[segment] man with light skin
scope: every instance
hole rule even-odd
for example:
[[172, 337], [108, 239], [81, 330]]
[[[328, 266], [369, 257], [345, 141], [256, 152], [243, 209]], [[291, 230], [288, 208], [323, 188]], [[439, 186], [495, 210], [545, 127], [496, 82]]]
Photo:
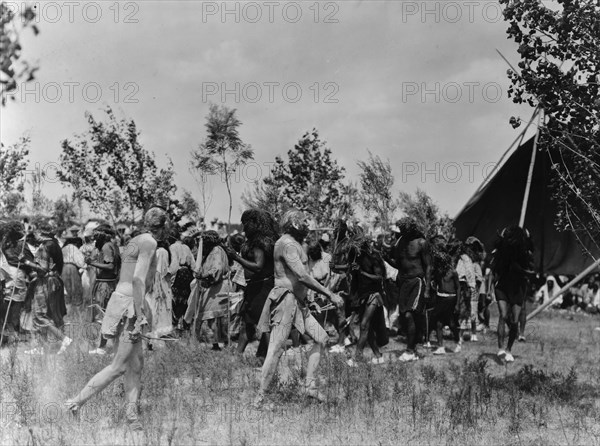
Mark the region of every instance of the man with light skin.
[[267, 298], [259, 324], [259, 329], [263, 332], [271, 331], [267, 355], [263, 366], [259, 394], [255, 402], [255, 407], [259, 408], [263, 406], [265, 399], [265, 393], [272, 380], [292, 327], [296, 328], [302, 334], [307, 333], [315, 342], [309, 354], [304, 395], [324, 402], [325, 396], [317, 389], [315, 375], [322, 353], [328, 339], [328, 335], [311, 314], [309, 306], [319, 314], [321, 308], [314, 302], [308, 303], [306, 299], [308, 288], [325, 296], [337, 306], [343, 305], [343, 300], [311, 277], [308, 270], [308, 257], [302, 247], [302, 243], [309, 232], [309, 228], [306, 215], [299, 210], [290, 210], [283, 216], [281, 224], [283, 234], [276, 243], [274, 249], [274, 266], [275, 286]]
[[140, 392], [143, 363], [142, 339], [142, 329], [149, 324], [144, 315], [151, 313], [142, 309], [145, 302], [145, 294], [151, 291], [156, 270], [156, 256], [157, 242], [165, 239], [169, 232], [169, 220], [164, 208], [153, 207], [145, 214], [144, 221], [147, 232], [140, 234], [130, 241], [123, 253], [119, 282], [108, 303], [102, 325], [102, 335], [107, 338], [114, 338], [116, 354], [111, 364], [94, 376], [77, 396], [65, 404], [75, 416], [81, 406], [119, 377], [125, 374], [125, 389], [127, 401], [126, 417], [133, 430], [142, 430], [137, 414], [137, 404]]

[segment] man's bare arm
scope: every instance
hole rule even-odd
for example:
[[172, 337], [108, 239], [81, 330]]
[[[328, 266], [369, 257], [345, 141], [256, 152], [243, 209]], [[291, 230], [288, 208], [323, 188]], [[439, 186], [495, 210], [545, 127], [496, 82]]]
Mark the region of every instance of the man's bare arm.
[[302, 249], [299, 244], [293, 243], [289, 243], [283, 248], [283, 252], [281, 255], [288, 269], [295, 275], [299, 282], [308, 288], [325, 296], [337, 305], [340, 305], [336, 295], [322, 285], [311, 276], [302, 262]]
[[156, 253], [157, 243], [150, 235], [145, 235], [140, 237], [138, 247], [138, 255], [132, 281], [133, 293], [133, 298], [135, 314], [138, 319], [142, 317], [142, 304], [146, 291], [146, 279], [155, 254]]
[[264, 268], [265, 262], [265, 255], [263, 250], [258, 248], [253, 249], [254, 262], [247, 260], [243, 258], [231, 248], [229, 246], [227, 252], [228, 256], [234, 260], [239, 263], [245, 268], [250, 271], [256, 273], [260, 272]]

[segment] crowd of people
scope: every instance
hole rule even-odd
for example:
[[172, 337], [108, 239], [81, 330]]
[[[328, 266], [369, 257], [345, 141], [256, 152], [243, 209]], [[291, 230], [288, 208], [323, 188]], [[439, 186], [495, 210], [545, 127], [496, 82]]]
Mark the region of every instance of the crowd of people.
[[[496, 300], [499, 309], [498, 336], [499, 360], [513, 362], [512, 350], [516, 340], [525, 341], [525, 306], [528, 301], [544, 302], [554, 297], [567, 278], [548, 277], [538, 291], [533, 262], [533, 245], [527, 231], [516, 226], [503, 229], [489, 255], [480, 240], [470, 236], [464, 243], [438, 236], [427, 239], [414, 219], [402, 218], [388, 232], [373, 239], [360, 225], [339, 219], [332, 230], [310, 231], [308, 215], [291, 209], [278, 222], [267, 211], [252, 209], [241, 214], [242, 232], [224, 236], [213, 230], [200, 230], [193, 222], [182, 226], [171, 224], [164, 209], [155, 206], [146, 213], [144, 227], [123, 233], [105, 222], [59, 232], [48, 223], [33, 229], [27, 222], [11, 221], [0, 224], [1, 317], [3, 342], [28, 340], [26, 333], [37, 334], [25, 354], [43, 354], [49, 347], [48, 339], [59, 340], [57, 354], [63, 354], [73, 341], [63, 333], [63, 325], [76, 322], [99, 323], [101, 335], [90, 354], [106, 355], [112, 342], [113, 362], [95, 376], [68, 405], [73, 412], [120, 375], [126, 374], [126, 393], [131, 406], [127, 418], [137, 426], [136, 408], [143, 362], [142, 338], [150, 351], [157, 342], [188, 336], [217, 350], [237, 341], [236, 353], [243, 354], [250, 342], [257, 341], [256, 355], [263, 362], [260, 389], [255, 404], [261, 406], [286, 346], [310, 345], [304, 392], [308, 397], [324, 400], [315, 379], [321, 355], [329, 347], [330, 354], [345, 354], [349, 346], [356, 345], [346, 359], [349, 367], [358, 367], [365, 362], [364, 349], [369, 345], [373, 365], [396, 359], [404, 363], [418, 360], [417, 344], [432, 348], [435, 355], [446, 355], [445, 338], [454, 340], [454, 353], [460, 353], [466, 341], [477, 342], [480, 333], [490, 329], [490, 305]], [[595, 312], [600, 305], [599, 277], [595, 276], [556, 299], [555, 306]], [[407, 348], [398, 358], [383, 354], [381, 350], [397, 334]], [[430, 344], [434, 333], [436, 348]]]

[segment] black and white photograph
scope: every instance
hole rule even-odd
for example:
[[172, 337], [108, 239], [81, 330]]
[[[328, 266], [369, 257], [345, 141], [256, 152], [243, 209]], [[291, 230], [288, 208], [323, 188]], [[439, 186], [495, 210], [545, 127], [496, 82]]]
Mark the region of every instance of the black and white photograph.
[[0, 446], [80, 445], [600, 445], [600, 2], [596, 0], [383, 0], [214, 1], [188, 0], [0, 1]]

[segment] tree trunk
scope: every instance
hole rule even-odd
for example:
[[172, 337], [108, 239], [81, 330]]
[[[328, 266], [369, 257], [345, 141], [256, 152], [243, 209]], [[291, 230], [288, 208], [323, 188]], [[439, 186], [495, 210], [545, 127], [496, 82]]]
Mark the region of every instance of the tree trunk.
[[225, 180], [229, 198], [229, 208], [228, 217], [227, 232], [229, 235], [230, 229], [230, 224], [232, 208], [232, 199], [230, 186], [229, 181], [229, 175], [227, 162], [225, 157], [225, 153], [223, 151], [223, 160], [224, 170]]
[[231, 220], [232, 206], [232, 200], [231, 191], [228, 178], [228, 176], [226, 173], [226, 183], [229, 199], [229, 206], [228, 219], [227, 232], [229, 235], [230, 231]]

